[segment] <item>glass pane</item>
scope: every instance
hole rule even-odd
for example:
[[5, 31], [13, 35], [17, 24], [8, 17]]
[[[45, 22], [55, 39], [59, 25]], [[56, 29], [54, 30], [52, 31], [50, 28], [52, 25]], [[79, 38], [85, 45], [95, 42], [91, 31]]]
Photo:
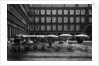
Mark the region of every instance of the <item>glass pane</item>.
[[74, 4], [65, 4], [65, 7], [76, 7], [76, 5]]
[[76, 10], [76, 15], [80, 15], [80, 10]]
[[64, 10], [64, 15], [68, 15], [68, 10]]
[[52, 30], [56, 31], [54, 30], [56, 30], [56, 25], [52, 25]]
[[48, 23], [52, 22], [51, 21], [51, 17], [46, 17], [47, 24]]
[[51, 10], [48, 9], [46, 12], [47, 12], [47, 15], [51, 15]]
[[83, 17], [81, 17], [81, 22], [84, 23], [85, 22], [85, 18]]
[[39, 9], [35, 9], [35, 14], [38, 15], [39, 13]]
[[76, 25], [76, 31], [79, 31], [80, 29], [80, 25]]
[[64, 25], [64, 30], [67, 31], [68, 31], [68, 25]]
[[39, 29], [39, 25], [35, 25], [35, 30], [38, 31]]
[[56, 9], [53, 9], [52, 11], [52, 15], [56, 15]]
[[74, 17], [70, 17], [70, 22], [73, 23], [74, 21]]
[[32, 16], [30, 19], [30, 22], [34, 22], [34, 18]]
[[29, 25], [29, 30], [34, 30], [34, 25]]
[[45, 25], [41, 25], [41, 31], [44, 31], [45, 29]]
[[44, 23], [45, 21], [45, 17], [41, 17], [41, 22]]
[[29, 30], [34, 30], [34, 25], [29, 25]]
[[61, 31], [62, 29], [62, 25], [58, 25], [58, 30]]
[[31, 13], [34, 14], [34, 10], [32, 8]]
[[74, 29], [74, 25], [70, 25], [70, 31], [73, 31]]
[[81, 9], [81, 15], [85, 15], [85, 9]]
[[67, 23], [68, 21], [68, 17], [64, 17], [64, 23]]
[[78, 7], [88, 7], [88, 4], [78, 4]]
[[58, 23], [61, 23], [62, 21], [62, 17], [58, 17]]
[[74, 10], [70, 10], [70, 15], [74, 15]]
[[51, 25], [47, 25], [47, 31], [50, 31], [51, 29]]
[[58, 15], [62, 15], [62, 9], [59, 9], [58, 11]]
[[41, 11], [41, 15], [45, 15], [45, 10], [43, 8]]
[[39, 17], [35, 17], [35, 22], [39, 22]]
[[89, 15], [92, 15], [92, 10], [90, 8], [88, 12], [89, 12]]
[[80, 21], [80, 17], [76, 17], [76, 23], [79, 23]]
[[55, 23], [56, 21], [56, 17], [52, 17], [52, 22]]

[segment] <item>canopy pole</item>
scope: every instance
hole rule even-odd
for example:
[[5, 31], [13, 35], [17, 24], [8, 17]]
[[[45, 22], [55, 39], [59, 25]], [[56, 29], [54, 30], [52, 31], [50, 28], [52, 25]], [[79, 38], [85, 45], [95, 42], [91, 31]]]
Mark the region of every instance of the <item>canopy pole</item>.
[[[76, 37], [74, 35], [74, 39], [76, 42]], [[76, 35], [76, 33], [73, 34]]]

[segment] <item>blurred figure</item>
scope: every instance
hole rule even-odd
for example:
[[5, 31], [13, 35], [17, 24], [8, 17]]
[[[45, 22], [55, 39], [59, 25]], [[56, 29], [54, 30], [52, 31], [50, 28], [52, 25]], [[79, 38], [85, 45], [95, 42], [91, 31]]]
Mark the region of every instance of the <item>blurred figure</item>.
[[28, 39], [28, 44], [33, 44], [34, 42], [32, 40]]
[[7, 51], [11, 51], [11, 47], [12, 48], [10, 40], [8, 40], [7, 43]]
[[16, 40], [14, 38], [10, 38], [10, 43], [11, 45], [15, 44], [14, 40]]

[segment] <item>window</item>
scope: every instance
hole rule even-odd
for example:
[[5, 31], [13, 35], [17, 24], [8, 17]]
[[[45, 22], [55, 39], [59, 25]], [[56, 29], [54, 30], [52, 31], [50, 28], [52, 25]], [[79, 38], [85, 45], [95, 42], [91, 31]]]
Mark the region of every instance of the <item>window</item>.
[[61, 31], [62, 29], [62, 25], [58, 25], [58, 30]]
[[89, 23], [92, 23], [92, 17], [89, 17]]
[[79, 31], [80, 29], [80, 25], [76, 25], [76, 31]]
[[34, 25], [32, 25], [32, 30], [34, 30]]
[[32, 8], [31, 13], [34, 14], [34, 10]]
[[76, 23], [79, 23], [80, 21], [80, 17], [76, 17]]
[[70, 10], [70, 15], [74, 15], [74, 10]]
[[41, 11], [41, 15], [45, 15], [45, 10], [43, 8]]
[[51, 22], [51, 17], [46, 17], [46, 22], [49, 23]]
[[56, 29], [56, 25], [52, 25], [52, 30], [55, 31]]
[[47, 15], [51, 15], [51, 10], [49, 8], [47, 11], [46, 9]]
[[32, 16], [30, 19], [30, 22], [33, 22], [34, 20], [34, 18]]
[[64, 25], [64, 30], [67, 31], [68, 31], [68, 25]]
[[85, 15], [85, 9], [81, 9], [81, 15]]
[[29, 30], [34, 30], [34, 25], [29, 25]]
[[35, 17], [35, 22], [39, 22], [39, 17]]
[[35, 14], [38, 15], [39, 15], [39, 9], [35, 9]]
[[62, 15], [62, 9], [58, 9], [58, 15]]
[[35, 25], [35, 30], [38, 31], [39, 29], [39, 25]]
[[68, 10], [64, 10], [64, 15], [68, 15]]
[[45, 25], [41, 25], [41, 31], [44, 31], [45, 29]]
[[67, 23], [68, 21], [68, 17], [64, 17], [64, 23]]
[[62, 21], [62, 17], [58, 17], [58, 23], [61, 23]]
[[81, 22], [84, 23], [85, 22], [85, 18], [83, 17], [81, 17]]
[[88, 4], [78, 4], [78, 7], [88, 7]]
[[89, 15], [92, 15], [92, 10], [90, 8], [88, 12], [89, 12]]
[[55, 23], [56, 21], [56, 17], [52, 17], [52, 22]]
[[41, 17], [41, 22], [44, 23], [45, 21], [45, 17]]
[[80, 15], [80, 10], [76, 10], [76, 15]]
[[76, 4], [65, 4], [65, 7], [76, 7]]
[[70, 22], [73, 23], [74, 21], [74, 17], [70, 17]]
[[57, 11], [56, 13], [56, 9], [53, 9], [52, 11], [52, 15], [56, 15]]
[[47, 31], [50, 31], [51, 29], [51, 25], [47, 25]]
[[74, 25], [70, 25], [70, 31], [73, 31], [74, 29]]

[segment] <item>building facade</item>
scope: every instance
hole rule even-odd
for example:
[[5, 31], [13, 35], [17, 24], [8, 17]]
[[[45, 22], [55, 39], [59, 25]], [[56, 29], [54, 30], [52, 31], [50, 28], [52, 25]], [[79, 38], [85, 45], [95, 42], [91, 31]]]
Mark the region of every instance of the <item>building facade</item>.
[[87, 34], [92, 37], [92, 4], [8, 4], [7, 7], [7, 27], [8, 37], [10, 37], [14, 35], [21, 34], [25, 34], [34, 35], [32, 34], [41, 35], [45, 35], [52, 34], [59, 35], [64, 33], [68, 33], [74, 35], [78, 34], [83, 33]]
[[92, 5], [90, 4], [29, 4], [28, 7], [29, 9], [28, 14], [30, 18], [30, 22], [28, 26], [29, 32], [29, 34], [41, 34], [45, 35], [50, 34], [54, 34], [58, 35], [64, 33], [69, 33], [73, 35], [83, 33], [85, 33], [91, 36], [92, 34]]
[[29, 18], [27, 12], [28, 8], [26, 8], [26, 5], [16, 4], [7, 4], [7, 28], [8, 38], [19, 34], [28, 34], [27, 23], [29, 22]]

